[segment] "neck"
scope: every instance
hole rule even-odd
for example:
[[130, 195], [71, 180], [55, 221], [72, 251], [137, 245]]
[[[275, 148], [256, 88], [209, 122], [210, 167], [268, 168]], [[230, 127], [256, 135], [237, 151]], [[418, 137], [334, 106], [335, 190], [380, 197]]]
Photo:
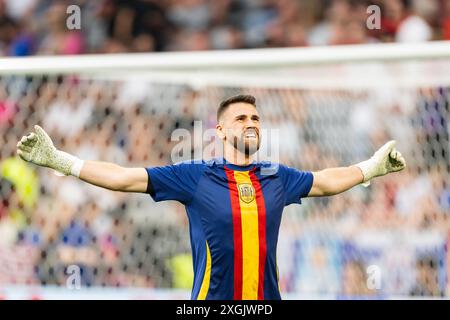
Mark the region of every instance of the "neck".
[[228, 162], [234, 165], [242, 166], [246, 166], [252, 164], [254, 160], [254, 156], [252, 155], [246, 155], [243, 153], [234, 148], [225, 148], [224, 153], [224, 159]]

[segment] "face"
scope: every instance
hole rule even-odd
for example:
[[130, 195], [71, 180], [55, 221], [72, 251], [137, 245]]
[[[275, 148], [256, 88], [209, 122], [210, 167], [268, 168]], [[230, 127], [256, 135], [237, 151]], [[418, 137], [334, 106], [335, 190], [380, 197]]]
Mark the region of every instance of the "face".
[[244, 103], [235, 103], [228, 106], [228, 107], [223, 114], [216, 128], [218, 136], [226, 143], [227, 143], [237, 150], [246, 155], [251, 155], [258, 151], [260, 146], [260, 118], [256, 108], [252, 104]]

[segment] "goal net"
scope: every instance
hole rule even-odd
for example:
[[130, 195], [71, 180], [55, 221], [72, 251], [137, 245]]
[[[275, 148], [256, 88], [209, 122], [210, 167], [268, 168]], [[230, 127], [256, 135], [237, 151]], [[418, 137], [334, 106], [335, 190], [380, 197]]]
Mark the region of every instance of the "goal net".
[[108, 161], [133, 168], [170, 164], [181, 158], [204, 156], [215, 125], [218, 102], [231, 95], [243, 93], [255, 95], [265, 134], [263, 143], [275, 149], [267, 153], [272, 159], [305, 171], [350, 165], [365, 160], [386, 141], [394, 139], [407, 162], [407, 170], [377, 179], [367, 188], [358, 186], [338, 196], [304, 199], [302, 205], [291, 205], [284, 210], [277, 251], [280, 288], [284, 299], [313, 298], [345, 298], [448, 297], [450, 209], [449, 109], [450, 95], [450, 44], [446, 42], [407, 45], [394, 44], [297, 49], [272, 49], [184, 53], [68, 56], [0, 59], [0, 226], [0, 298], [100, 297], [166, 299], [189, 298], [193, 277], [188, 222], [183, 206], [173, 202], [155, 203], [148, 195], [113, 192], [92, 186], [70, 177], [55, 176], [52, 171], [27, 164], [15, 156], [16, 142], [39, 123], [53, 139], [56, 147], [86, 159]]

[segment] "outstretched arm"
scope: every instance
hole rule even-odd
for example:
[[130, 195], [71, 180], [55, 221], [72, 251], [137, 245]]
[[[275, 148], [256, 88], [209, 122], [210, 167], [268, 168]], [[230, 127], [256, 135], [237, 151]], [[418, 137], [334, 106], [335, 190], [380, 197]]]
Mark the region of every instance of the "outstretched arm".
[[144, 192], [147, 190], [148, 178], [148, 174], [144, 168], [126, 168], [112, 163], [93, 161], [84, 161], [79, 177], [82, 180], [91, 184], [115, 191], [132, 192]]
[[313, 185], [308, 196], [325, 196], [334, 195], [345, 191], [363, 182], [365, 186], [370, 185], [370, 180], [375, 177], [402, 170], [406, 167], [406, 162], [402, 155], [395, 148], [396, 141], [389, 141], [378, 150], [370, 159], [349, 167], [333, 168], [327, 169], [313, 173], [314, 178]]
[[146, 192], [148, 181], [148, 176], [145, 168], [125, 168], [112, 163], [93, 161], [84, 161], [55, 148], [51, 139], [43, 129], [36, 125], [35, 132], [23, 137], [17, 145], [17, 154], [24, 160], [35, 164], [53, 169], [65, 175], [72, 175], [91, 184], [116, 191], [133, 192]]
[[316, 196], [325, 196], [334, 195], [345, 191], [363, 182], [363, 175], [361, 171], [357, 166], [351, 166], [347, 167], [330, 168], [322, 170], [317, 172], [313, 172], [313, 184], [311, 189], [308, 195], [309, 197]]

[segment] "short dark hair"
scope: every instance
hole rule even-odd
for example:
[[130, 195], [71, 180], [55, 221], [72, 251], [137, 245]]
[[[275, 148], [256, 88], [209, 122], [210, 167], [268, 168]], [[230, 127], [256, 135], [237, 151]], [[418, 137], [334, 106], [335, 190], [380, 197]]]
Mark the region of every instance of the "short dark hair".
[[217, 111], [217, 121], [218, 123], [222, 115], [231, 104], [238, 103], [247, 103], [252, 105], [256, 107], [256, 99], [254, 96], [250, 95], [236, 95], [226, 99], [221, 102]]

